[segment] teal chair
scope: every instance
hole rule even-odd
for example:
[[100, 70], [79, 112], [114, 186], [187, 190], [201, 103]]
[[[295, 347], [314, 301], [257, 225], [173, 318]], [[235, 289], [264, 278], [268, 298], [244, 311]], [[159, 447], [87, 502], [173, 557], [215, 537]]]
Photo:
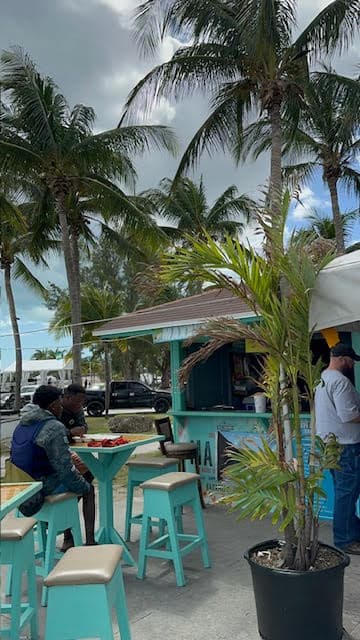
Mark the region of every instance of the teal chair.
[[[1, 542], [1, 565], [10, 565], [12, 572], [11, 604], [1, 604], [1, 613], [10, 614], [11, 618], [10, 627], [1, 628], [0, 634], [1, 638], [8, 637], [12, 640], [18, 640], [21, 636], [21, 631], [25, 626], [30, 625], [31, 640], [38, 640], [36, 583], [33, 528], [36, 521], [32, 518], [17, 518], [9, 517], [1, 522], [0, 538]], [[22, 575], [27, 572], [27, 584], [28, 602], [21, 602]]]
[[131, 640], [126, 600], [122, 572], [120, 564], [123, 548], [118, 544], [89, 547], [76, 547], [69, 549], [56, 566], [45, 579], [45, 584], [48, 590], [48, 604], [45, 634], [45, 640], [77, 640], [81, 638], [98, 638], [102, 640], [114, 640], [112, 621], [112, 609], [115, 609], [121, 640]]
[[[44, 503], [40, 510], [33, 516], [37, 523], [39, 550], [36, 554], [36, 558], [40, 557], [41, 561], [40, 565], [36, 565], [36, 570], [37, 574], [45, 578], [54, 566], [55, 560], [62, 556], [56, 550], [56, 537], [66, 529], [72, 529], [75, 547], [82, 545], [82, 541], [78, 507], [78, 495], [69, 492], [59, 494], [46, 496]], [[42, 606], [46, 606], [47, 602], [47, 586], [43, 585], [41, 601]]]
[[[182, 561], [183, 556], [193, 551], [196, 547], [200, 547], [204, 567], [211, 567], [203, 516], [198, 489], [199, 476], [193, 473], [183, 472], [171, 472], [148, 480], [141, 485], [144, 495], [143, 518], [139, 552], [138, 569], [138, 576], [141, 580], [146, 576], [147, 559], [151, 557], [173, 561], [177, 585], [182, 586], [186, 585]], [[181, 514], [183, 506], [191, 507], [194, 514], [197, 534], [185, 534], [177, 525], [177, 514]], [[150, 540], [150, 529], [153, 518], [158, 518], [166, 522], [166, 533], [161, 532], [157, 538]]]
[[137, 456], [130, 459], [127, 463], [128, 473], [127, 493], [125, 523], [125, 540], [130, 542], [132, 524], [142, 524], [142, 514], [133, 515], [133, 501], [135, 488], [147, 480], [160, 475], [178, 470], [178, 460], [174, 458], [166, 458], [165, 456], [149, 457], [139, 457]]

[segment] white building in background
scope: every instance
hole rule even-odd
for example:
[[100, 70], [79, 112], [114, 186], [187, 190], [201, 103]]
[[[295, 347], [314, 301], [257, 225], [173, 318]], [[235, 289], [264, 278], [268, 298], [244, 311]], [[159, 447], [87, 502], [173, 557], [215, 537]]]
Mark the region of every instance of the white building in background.
[[[38, 385], [50, 383], [61, 387], [65, 387], [72, 382], [73, 364], [71, 360], [67, 361], [63, 359], [50, 359], [48, 360], [23, 360], [22, 365], [22, 378], [21, 385], [31, 384], [32, 383]], [[15, 361], [7, 367], [0, 371], [1, 387], [1, 391], [10, 391], [14, 385], [15, 377]]]

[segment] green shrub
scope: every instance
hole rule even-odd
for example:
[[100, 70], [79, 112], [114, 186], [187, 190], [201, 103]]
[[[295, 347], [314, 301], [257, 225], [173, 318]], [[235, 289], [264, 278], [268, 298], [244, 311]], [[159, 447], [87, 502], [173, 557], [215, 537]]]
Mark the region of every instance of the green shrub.
[[145, 433], [153, 431], [153, 418], [148, 416], [137, 415], [133, 415], [123, 416], [119, 415], [113, 417], [109, 419], [108, 423], [110, 431], [116, 433]]

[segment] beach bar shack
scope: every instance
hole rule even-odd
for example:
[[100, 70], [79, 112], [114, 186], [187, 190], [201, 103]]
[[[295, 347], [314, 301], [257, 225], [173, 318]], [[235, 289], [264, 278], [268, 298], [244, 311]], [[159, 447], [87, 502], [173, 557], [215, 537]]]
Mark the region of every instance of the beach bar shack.
[[[210, 289], [200, 294], [121, 316], [106, 323], [93, 333], [104, 340], [120, 337], [128, 339], [151, 334], [154, 343], [169, 343], [170, 349], [172, 392], [172, 412], [175, 440], [182, 441], [194, 441], [198, 443], [202, 481], [206, 499], [211, 501], [211, 493], [218, 484], [225, 461], [225, 449], [232, 444], [239, 446], [244, 438], [251, 437], [255, 442], [268, 431], [272, 416], [270, 406], [261, 395], [257, 396], [261, 390], [257, 383], [261, 355], [253, 345], [244, 340], [221, 347], [203, 363], [195, 365], [184, 389], [180, 389], [178, 381], [178, 371], [185, 357], [201, 346], [199, 341], [186, 346], [186, 341], [197, 334], [210, 318], [228, 317], [246, 323], [257, 321], [257, 317], [241, 299], [222, 289]], [[313, 348], [316, 355], [327, 355], [329, 350], [324, 337], [320, 334], [313, 339]], [[305, 406], [302, 416], [304, 433], [308, 430], [310, 418]], [[323, 517], [331, 517], [331, 499], [328, 506], [323, 508]], [[351, 332], [341, 333], [341, 339], [351, 343]], [[360, 386], [360, 374], [356, 383]]]

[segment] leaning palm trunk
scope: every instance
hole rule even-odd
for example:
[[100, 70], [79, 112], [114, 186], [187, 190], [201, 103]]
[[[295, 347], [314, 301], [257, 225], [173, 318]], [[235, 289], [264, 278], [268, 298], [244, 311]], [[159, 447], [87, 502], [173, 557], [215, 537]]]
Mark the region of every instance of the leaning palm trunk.
[[72, 342], [73, 374], [73, 381], [77, 383], [81, 383], [81, 307], [78, 266], [75, 259], [71, 245], [65, 203], [65, 194], [63, 189], [56, 184], [54, 189], [55, 193], [57, 213], [61, 229], [62, 242], [69, 293], [71, 304]]
[[336, 244], [336, 251], [338, 255], [343, 254], [345, 250], [344, 239], [344, 234], [342, 217], [340, 211], [337, 188], [337, 177], [333, 173], [329, 172], [326, 178], [330, 193], [331, 200], [332, 206], [332, 212], [335, 232]]
[[22, 374], [22, 360], [21, 343], [18, 324], [16, 315], [16, 311], [14, 298], [11, 285], [11, 264], [6, 264], [4, 268], [4, 275], [6, 295], [9, 307], [10, 317], [14, 339], [15, 349], [15, 373], [14, 406], [15, 411], [20, 411], [20, 406], [21, 397], [20, 393]]

